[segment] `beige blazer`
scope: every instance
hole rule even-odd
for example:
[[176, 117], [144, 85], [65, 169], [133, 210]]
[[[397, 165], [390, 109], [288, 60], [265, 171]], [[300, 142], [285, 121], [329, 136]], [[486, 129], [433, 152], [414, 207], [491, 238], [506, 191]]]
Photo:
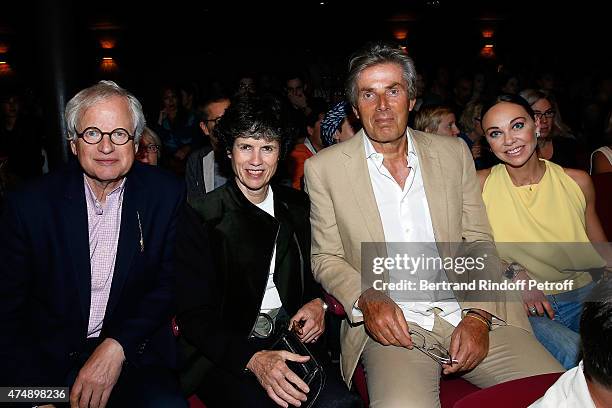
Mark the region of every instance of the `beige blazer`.
[[[353, 306], [363, 291], [361, 269], [361, 242], [384, 242], [385, 238], [381, 220], [368, 171], [364, 145], [364, 131], [362, 130], [347, 141], [322, 150], [305, 162], [305, 184], [311, 200], [312, 254], [312, 268], [315, 278], [325, 290], [339, 300], [347, 313], [348, 320], [343, 321], [341, 329], [342, 371], [344, 380], [350, 388], [352, 375], [368, 338], [361, 317], [352, 315]], [[430, 210], [434, 233], [437, 242], [461, 242], [492, 241], [492, 235], [472, 158], [466, 144], [461, 139], [428, 134], [410, 129], [422, 173], [425, 191]], [[479, 302], [461, 302], [462, 309], [479, 308], [490, 312], [503, 324], [510, 324], [530, 331], [531, 329], [520, 302], [510, 302], [505, 298], [497, 297], [495, 301]], [[501, 276], [482, 277], [500, 280]], [[439, 248], [442, 256], [444, 248]]]

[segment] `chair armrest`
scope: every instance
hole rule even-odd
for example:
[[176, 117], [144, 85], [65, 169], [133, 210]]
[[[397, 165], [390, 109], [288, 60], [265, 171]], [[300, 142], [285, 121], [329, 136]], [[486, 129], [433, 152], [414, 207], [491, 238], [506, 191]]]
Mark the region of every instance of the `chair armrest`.
[[171, 326], [174, 337], [179, 337], [180, 335], [180, 329], [177, 322], [176, 317], [177, 316], [174, 316], [171, 321]]
[[346, 317], [346, 314], [344, 309], [341, 303], [334, 297], [326, 292], [324, 294], [324, 300], [326, 304], [327, 302], [328, 307], [328, 311], [335, 315], [339, 317]]

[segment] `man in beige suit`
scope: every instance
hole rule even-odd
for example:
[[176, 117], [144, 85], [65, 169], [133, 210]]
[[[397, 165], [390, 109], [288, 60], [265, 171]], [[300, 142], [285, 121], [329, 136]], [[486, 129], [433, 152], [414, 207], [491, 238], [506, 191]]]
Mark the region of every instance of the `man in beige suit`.
[[[399, 299], [396, 292], [374, 290], [372, 278], [362, 270], [362, 242], [437, 242], [440, 256], [444, 250], [442, 242], [491, 242], [492, 238], [472, 159], [461, 139], [436, 136], [407, 128], [408, 114], [414, 105], [416, 73], [411, 59], [396, 48], [373, 43], [353, 56], [350, 62], [347, 89], [349, 100], [365, 128], [350, 140], [324, 150], [305, 163], [306, 187], [311, 199], [312, 251], [313, 272], [317, 281], [343, 304], [349, 318], [341, 324], [342, 374], [349, 387], [353, 372], [360, 358], [366, 369], [371, 407], [435, 407], [440, 405], [438, 391], [440, 373], [458, 373], [481, 388], [517, 378], [564, 370], [533, 336], [520, 302], [506, 302], [505, 296], [482, 299], [466, 297], [459, 300], [450, 290], [446, 295], [428, 302], [413, 302]], [[501, 279], [498, 270], [494, 275], [484, 269], [483, 276], [471, 275], [470, 278]], [[438, 350], [449, 351], [445, 360], [443, 352], [422, 352], [435, 344]], [[452, 271], [441, 271], [452, 281]], [[380, 275], [389, 280], [389, 274]]]

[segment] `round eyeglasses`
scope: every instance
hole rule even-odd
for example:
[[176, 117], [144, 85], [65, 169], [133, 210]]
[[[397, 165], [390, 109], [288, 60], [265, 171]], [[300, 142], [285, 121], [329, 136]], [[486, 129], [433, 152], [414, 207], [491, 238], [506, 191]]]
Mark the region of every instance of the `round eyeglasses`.
[[127, 130], [120, 128], [115, 129], [110, 132], [103, 132], [96, 127], [87, 127], [83, 132], [79, 133], [75, 127], [75, 132], [78, 138], [82, 138], [85, 143], [90, 144], [98, 144], [102, 139], [104, 135], [109, 135], [111, 142], [116, 145], [124, 145], [130, 140], [134, 139], [134, 136], [129, 134]]

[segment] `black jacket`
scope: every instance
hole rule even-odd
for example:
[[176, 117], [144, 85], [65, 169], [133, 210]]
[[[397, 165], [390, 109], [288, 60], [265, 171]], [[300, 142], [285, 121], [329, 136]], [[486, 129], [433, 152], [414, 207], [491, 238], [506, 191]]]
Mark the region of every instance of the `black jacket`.
[[192, 152], [189, 156], [186, 164], [185, 177], [187, 192], [187, 198], [190, 202], [194, 199], [203, 198], [206, 194], [206, 187], [203, 175], [203, 158], [212, 150], [212, 146], [206, 146]]
[[247, 340], [257, 318], [265, 291], [273, 249], [276, 242], [276, 256], [274, 280], [284, 307], [291, 317], [302, 305], [322, 294], [313, 278], [310, 267], [310, 243], [309, 200], [305, 193], [282, 186], [273, 186], [275, 218], [249, 202], [232, 179], [225, 185], [211, 192], [205, 197], [190, 203], [179, 221], [177, 233], [177, 258], [179, 311], [178, 320], [182, 335], [216, 365], [236, 373], [242, 372], [252, 355], [257, 351]]

